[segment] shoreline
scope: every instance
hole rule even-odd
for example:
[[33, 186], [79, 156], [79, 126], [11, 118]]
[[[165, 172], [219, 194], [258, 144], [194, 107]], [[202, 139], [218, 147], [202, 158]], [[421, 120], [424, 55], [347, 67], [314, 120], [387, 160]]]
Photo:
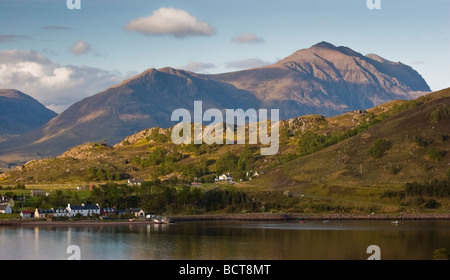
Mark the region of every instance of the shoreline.
[[266, 213], [268, 214], [249, 213], [247, 214], [223, 214], [185, 215], [169, 216], [170, 219], [176, 221], [212, 221], [216, 220], [231, 221], [284, 221], [307, 220], [450, 220], [450, 213], [428, 214], [371, 214], [308, 214], [296, 213], [276, 214]]
[[[280, 222], [284, 221], [307, 220], [450, 220], [450, 213], [408, 214], [313, 214], [291, 213], [281, 214], [263, 213], [248, 213], [246, 214], [213, 214], [191, 215], [180, 215], [166, 216], [173, 222], [213, 221], [234, 221], [238, 222], [253, 221], [276, 221]], [[115, 221], [101, 221], [97, 220], [69, 221], [35, 221], [32, 219], [12, 219], [10, 220], [0, 220], [0, 226], [96, 226], [105, 225], [109, 226], [120, 225], [147, 224], [156, 224], [153, 220]]]

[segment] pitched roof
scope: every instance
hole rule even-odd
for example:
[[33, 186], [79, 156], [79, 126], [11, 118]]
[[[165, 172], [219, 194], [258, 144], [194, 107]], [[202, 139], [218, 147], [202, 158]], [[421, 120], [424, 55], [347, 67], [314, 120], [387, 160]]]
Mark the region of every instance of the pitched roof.
[[8, 207], [10, 206], [7, 204], [0, 204], [0, 210], [4, 210]]
[[99, 209], [98, 205], [88, 204], [86, 205], [70, 205], [71, 210], [99, 210], [100, 208]]
[[40, 214], [49, 214], [53, 213], [53, 210], [51, 209], [36, 209], [36, 211]]

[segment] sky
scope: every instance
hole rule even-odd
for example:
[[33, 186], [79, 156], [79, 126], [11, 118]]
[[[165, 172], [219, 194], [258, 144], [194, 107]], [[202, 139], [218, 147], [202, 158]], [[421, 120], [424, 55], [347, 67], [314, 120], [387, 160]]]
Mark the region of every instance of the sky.
[[450, 87], [450, 0], [279, 0], [275, 1], [259, 0], [41, 0], [0, 0], [0, 88], [15, 88], [33, 97], [58, 114], [74, 103], [151, 68], [171, 67], [201, 73], [222, 73], [271, 64], [301, 49], [308, 48], [317, 43], [325, 41], [337, 46], [346, 46], [364, 55], [374, 53], [394, 62], [399, 61], [412, 67], [423, 77], [433, 91]]

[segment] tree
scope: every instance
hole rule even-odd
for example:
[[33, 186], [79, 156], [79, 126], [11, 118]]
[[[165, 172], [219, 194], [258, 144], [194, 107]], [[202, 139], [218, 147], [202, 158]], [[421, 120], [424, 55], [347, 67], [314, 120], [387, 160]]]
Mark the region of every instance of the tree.
[[235, 169], [236, 166], [238, 161], [238, 158], [235, 156], [229, 151], [222, 157], [220, 158], [216, 161], [216, 171], [219, 173], [223, 173], [230, 172]]

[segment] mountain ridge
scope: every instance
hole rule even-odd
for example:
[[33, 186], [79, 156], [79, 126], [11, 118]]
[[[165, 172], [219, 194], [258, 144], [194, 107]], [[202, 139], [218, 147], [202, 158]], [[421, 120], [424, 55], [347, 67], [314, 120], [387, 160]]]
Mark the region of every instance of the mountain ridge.
[[[152, 126], [169, 127], [174, 124], [170, 119], [171, 114], [175, 109], [184, 108], [192, 112], [194, 100], [202, 100], [204, 109], [215, 108], [222, 110], [229, 108], [279, 109], [281, 119], [288, 119], [303, 115], [318, 114], [326, 116], [338, 115], [348, 111], [370, 108], [377, 104], [396, 99], [411, 99], [430, 90], [423, 78], [410, 67], [391, 62], [385, 63], [364, 56], [346, 47], [337, 47], [329, 43], [321, 42], [307, 49], [302, 49], [272, 65], [228, 73], [209, 75], [196, 73], [167, 67], [158, 69], [151, 68], [135, 76], [92, 96], [75, 103], [58, 116], [42, 127], [24, 135], [19, 139], [5, 143], [0, 143], [0, 160], [20, 159], [25, 160], [56, 156], [73, 146], [91, 141], [105, 141], [114, 144], [133, 133]], [[387, 75], [393, 71], [402, 72], [394, 77]]]
[[32, 130], [44, 124], [57, 115], [57, 114], [43, 105], [37, 100], [26, 94], [20, 91], [12, 89], [0, 89], [0, 137], [6, 137], [10, 135], [18, 135]]

